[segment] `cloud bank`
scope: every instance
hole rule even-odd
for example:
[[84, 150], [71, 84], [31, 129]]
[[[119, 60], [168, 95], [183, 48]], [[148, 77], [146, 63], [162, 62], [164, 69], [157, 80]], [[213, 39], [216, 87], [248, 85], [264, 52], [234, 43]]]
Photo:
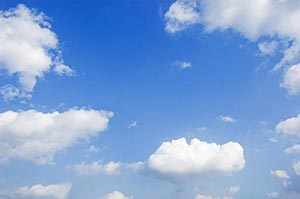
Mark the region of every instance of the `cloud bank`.
[[54, 163], [54, 157], [56, 153], [69, 147], [81, 139], [87, 139], [91, 137], [96, 136], [101, 132], [107, 129], [110, 118], [113, 116], [114, 113], [100, 110], [71, 109], [65, 112], [61, 112], [44, 113], [33, 110], [21, 111], [17, 112], [11, 111], [0, 113], [0, 162], [6, 161], [12, 158], [20, 158], [33, 161], [38, 164], [47, 164]]

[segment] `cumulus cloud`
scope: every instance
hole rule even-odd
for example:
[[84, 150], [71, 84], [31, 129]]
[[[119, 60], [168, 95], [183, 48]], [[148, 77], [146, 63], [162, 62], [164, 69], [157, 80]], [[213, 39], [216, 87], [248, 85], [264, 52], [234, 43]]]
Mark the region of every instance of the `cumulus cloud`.
[[235, 123], [236, 122], [236, 118], [235, 120], [234, 118], [229, 116], [225, 116], [221, 115], [220, 117], [219, 115], [219, 119], [224, 122], [227, 123]]
[[91, 163], [80, 162], [82, 163], [68, 166], [68, 167], [66, 168], [71, 169], [80, 175], [92, 175], [99, 174], [101, 173], [110, 175], [118, 173], [119, 169], [121, 165], [120, 163], [112, 161], [104, 165], [102, 161], [95, 161]]
[[33, 161], [39, 164], [46, 164], [53, 163], [55, 154], [71, 146], [81, 139], [87, 139], [91, 137], [96, 136], [101, 132], [107, 129], [110, 118], [113, 116], [114, 113], [100, 110], [72, 109], [65, 112], [59, 112], [43, 113], [35, 110], [19, 111], [18, 112], [10, 111], [0, 113], [0, 162], [6, 161], [12, 158], [21, 158]]
[[300, 145], [294, 145], [290, 147], [285, 149], [284, 152], [288, 154], [296, 153], [300, 153]]
[[198, 3], [195, 1], [175, 1], [170, 7], [168, 12], [166, 14], [165, 12], [166, 25], [165, 30], [170, 33], [175, 33], [184, 29], [191, 25], [198, 23], [200, 19], [198, 11]]
[[100, 199], [129, 199], [133, 197], [124, 196], [126, 195], [118, 191], [114, 191], [112, 192], [107, 194], [103, 197]]
[[[282, 53], [282, 59], [274, 67], [274, 71], [283, 68], [287, 68], [300, 62], [300, 24], [299, 20], [300, 16], [300, 2], [293, 0], [246, 0], [242, 1], [238, 0], [176, 0], [169, 8], [164, 17], [166, 22], [165, 30], [173, 34], [186, 29], [192, 25], [200, 24], [207, 33], [217, 30], [223, 31], [227, 30], [231, 30], [254, 42], [259, 42], [258, 47], [262, 55], [271, 55], [277, 52]], [[287, 90], [293, 94], [300, 94], [300, 92], [295, 93], [294, 87]], [[299, 79], [299, 73], [295, 79]], [[290, 85], [283, 83], [289, 88]]]
[[[289, 68], [285, 73], [283, 79], [283, 84], [282, 82], [281, 86], [287, 89], [291, 95], [293, 95], [300, 94], [300, 63]], [[300, 57], [300, 52], [299, 55]]]
[[231, 197], [214, 197], [206, 195], [198, 195], [194, 198], [197, 199], [234, 199]]
[[295, 175], [300, 175], [300, 161], [295, 161], [292, 166], [294, 170], [294, 172], [297, 174]]
[[[223, 145], [219, 145], [212, 143], [203, 142], [197, 139], [193, 139], [188, 144], [185, 138], [180, 138], [180, 139], [162, 143], [155, 153], [150, 156], [147, 161], [147, 168], [152, 171], [161, 175], [169, 177], [173, 177], [187, 175], [200, 175], [206, 173], [221, 173], [225, 174], [234, 172], [242, 170], [245, 166], [244, 151], [243, 147], [239, 144], [235, 142], [229, 142]], [[181, 165], [179, 166], [173, 166], [175, 165]]]
[[300, 118], [298, 115], [297, 117], [293, 117], [280, 122], [276, 127], [276, 131], [279, 133], [282, 133], [288, 135], [300, 136]]
[[69, 67], [63, 64], [61, 53], [59, 50], [59, 43], [56, 34], [51, 30], [51, 25], [44, 14], [20, 4], [15, 8], [4, 11], [0, 11], [0, 69], [6, 72], [8, 75], [17, 77], [22, 90], [29, 92], [33, 91], [38, 78], [42, 78], [45, 74], [53, 69], [56, 74], [63, 75], [61, 74], [69, 75], [73, 74], [73, 70]]
[[16, 195], [22, 198], [41, 199], [41, 198], [46, 199], [67, 199], [69, 195], [70, 189], [71, 191], [72, 185], [67, 183], [66, 183], [64, 184], [53, 184], [47, 185], [45, 186], [40, 184], [31, 186], [32, 187], [26, 186], [22, 187], [17, 191]]

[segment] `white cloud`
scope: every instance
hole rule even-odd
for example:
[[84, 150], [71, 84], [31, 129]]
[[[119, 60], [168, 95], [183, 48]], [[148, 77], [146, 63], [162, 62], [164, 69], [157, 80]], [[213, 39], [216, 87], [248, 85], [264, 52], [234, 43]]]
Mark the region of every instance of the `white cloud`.
[[120, 163], [112, 161], [106, 164], [103, 164], [102, 161], [95, 161], [91, 163], [86, 163], [84, 162], [66, 167], [73, 170], [80, 175], [92, 175], [99, 174], [101, 173], [110, 175], [118, 173], [119, 169], [121, 165]]
[[175, 1], [170, 7], [167, 13], [165, 14], [165, 18], [167, 22], [166, 25], [165, 30], [170, 33], [175, 33], [182, 30], [186, 28], [190, 25], [195, 24], [199, 22], [198, 6], [196, 1]]
[[296, 153], [300, 153], [300, 145], [294, 145], [290, 147], [285, 149], [284, 152], [288, 154]]
[[75, 75], [75, 73], [70, 67], [65, 65], [61, 63], [57, 64], [56, 64], [53, 70], [54, 72], [60, 76], [67, 75], [67, 76], [71, 76]]
[[236, 122], [236, 118], [235, 120], [234, 118], [229, 116], [225, 116], [221, 115], [220, 117], [219, 115], [219, 119], [224, 122], [227, 123], [235, 123]]
[[134, 121], [130, 123], [128, 127], [129, 128], [137, 127], [138, 125], [138, 121]]
[[[175, 33], [184, 30], [192, 25], [199, 24], [203, 26], [204, 30], [208, 33], [218, 30], [222, 31], [231, 30], [240, 34], [244, 37], [254, 42], [259, 41], [258, 47], [263, 55], [270, 55], [275, 53], [275, 51], [282, 53], [282, 59], [275, 65], [274, 70], [289, 67], [300, 62], [300, 3], [299, 1], [283, 0], [210, 0], [176, 0], [169, 8], [165, 15], [166, 25], [165, 30], [170, 33]], [[296, 94], [300, 94], [299, 90]]]
[[107, 194], [103, 197], [100, 199], [129, 199], [133, 197], [128, 197], [126, 196], [122, 193], [118, 191], [114, 191], [112, 192]]
[[1, 87], [0, 89], [0, 93], [5, 101], [10, 101], [15, 99], [16, 98], [30, 98], [32, 97], [29, 93], [18, 88], [12, 85], [7, 84], [7, 85]]
[[294, 172], [297, 174], [295, 175], [300, 175], [300, 161], [295, 161], [292, 166], [294, 170]]
[[72, 185], [70, 184], [51, 184], [46, 186], [39, 184], [38, 185], [34, 185], [30, 187], [26, 186], [22, 187], [17, 191], [17, 195], [21, 197], [41, 199], [41, 198], [53, 199], [67, 199], [69, 195], [70, 189], [71, 191]]
[[292, 178], [288, 175], [287, 171], [283, 170], [272, 170], [270, 171], [272, 175], [284, 181], [283, 182], [284, 187], [286, 187], [292, 182], [288, 181]]
[[276, 130], [278, 133], [282, 133], [287, 135], [291, 135], [300, 136], [300, 118], [298, 115], [297, 117], [293, 117], [285, 120], [286, 121], [282, 121], [276, 126]]
[[275, 171], [271, 170], [271, 174], [276, 177], [280, 179], [286, 180], [290, 179], [290, 177], [286, 171], [284, 170], [273, 170]]
[[31, 92], [34, 88], [38, 78], [42, 78], [44, 74], [50, 71], [53, 66], [55, 71], [59, 74], [63, 73], [67, 75], [71, 74], [72, 69], [67, 66], [63, 65], [61, 54], [58, 49], [59, 43], [56, 34], [51, 30], [51, 26], [44, 14], [28, 8], [24, 5], [20, 4], [16, 8], [5, 11], [0, 11], [0, 69], [4, 70], [9, 76], [16, 75], [23, 91]]
[[214, 197], [206, 195], [198, 195], [194, 198], [197, 199], [234, 199], [231, 197]]
[[[203, 142], [197, 139], [192, 139], [190, 144], [188, 144], [185, 138], [180, 138], [180, 139], [162, 143], [155, 153], [150, 156], [147, 162], [147, 167], [152, 171], [164, 176], [173, 177], [185, 175], [199, 175], [210, 172], [215, 173], [230, 173], [238, 171], [243, 169], [245, 165], [245, 161], [243, 151], [244, 151], [243, 147], [239, 144], [234, 142], [230, 142], [223, 145], [219, 145], [212, 143]], [[179, 166], [173, 166], [175, 165], [181, 165]]]
[[258, 47], [262, 55], [271, 55], [275, 53], [277, 49], [279, 44], [277, 43], [279, 42], [273, 41], [263, 41], [265, 42], [260, 42], [258, 45]]
[[269, 198], [276, 198], [280, 195], [276, 192], [271, 192], [273, 193], [268, 193], [265, 195]]
[[278, 143], [278, 140], [275, 138], [270, 138], [269, 141], [273, 143]]
[[[285, 73], [283, 79], [283, 84], [282, 82], [281, 86], [287, 89], [291, 95], [295, 95], [300, 94], [300, 63], [289, 68]], [[300, 57], [300, 52], [299, 55]]]
[[240, 190], [240, 186], [231, 186], [229, 189], [230, 194], [234, 194], [239, 192]]
[[176, 0], [170, 7], [165, 15], [166, 23], [166, 30], [170, 32], [175, 32], [180, 31], [192, 24], [201, 23], [208, 32], [209, 32], [219, 29], [221, 30], [232, 29], [239, 32], [247, 38], [253, 40], [263, 36], [275, 36], [293, 38], [300, 40], [300, 28], [299, 24], [300, 12], [300, 2], [296, 1], [280, 1], [258, 0], [246, 0], [242, 1], [238, 0]]
[[39, 164], [53, 163], [55, 154], [69, 147], [81, 139], [87, 139], [91, 137], [96, 136], [101, 132], [107, 129], [109, 120], [113, 115], [113, 113], [104, 111], [79, 109], [71, 109], [63, 113], [56, 112], [48, 113], [44, 113], [33, 110], [21, 111], [17, 112], [11, 111], [0, 113], [0, 161], [6, 161], [12, 158], [21, 158], [31, 160]]
[[87, 149], [87, 152], [92, 153], [96, 153], [100, 151], [100, 148], [96, 147], [92, 145]]
[[187, 61], [175, 61], [173, 64], [178, 67], [179, 67], [180, 70], [185, 70], [183, 69], [191, 68], [192, 67], [192, 63]]

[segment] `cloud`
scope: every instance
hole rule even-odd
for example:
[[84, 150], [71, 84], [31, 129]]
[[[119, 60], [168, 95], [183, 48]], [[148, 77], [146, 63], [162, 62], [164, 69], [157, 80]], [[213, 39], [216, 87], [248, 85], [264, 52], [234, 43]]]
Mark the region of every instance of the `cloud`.
[[138, 126], [138, 121], [134, 121], [130, 123], [128, 127], [129, 128], [133, 128]]
[[68, 166], [68, 167], [66, 168], [71, 169], [80, 175], [93, 175], [102, 173], [105, 174], [110, 175], [118, 173], [119, 169], [121, 165], [120, 163], [112, 161], [106, 164], [103, 164], [102, 161], [95, 161], [91, 163], [87, 163], [83, 162], [78, 164]]
[[282, 121], [278, 124], [277, 124], [276, 128], [275, 128], [278, 133], [282, 133], [288, 135], [300, 136], [300, 118], [298, 115], [297, 117], [293, 117], [285, 120], [286, 121]]
[[[295, 95], [300, 94], [300, 63], [289, 68], [285, 73], [283, 79], [283, 84], [282, 82], [281, 86], [287, 89], [291, 95]], [[299, 55], [300, 57], [300, 52]]]
[[271, 173], [272, 175], [280, 179], [285, 179], [286, 180], [290, 179], [290, 177], [287, 173], [286, 171], [282, 170], [275, 170], [273, 171], [272, 169]]
[[13, 100], [17, 98], [28, 98], [28, 99], [32, 97], [29, 93], [18, 88], [12, 85], [7, 84], [7, 85], [1, 87], [0, 89], [0, 93], [5, 101], [9, 101]]
[[278, 143], [278, 140], [275, 138], [270, 138], [269, 141], [273, 143]]
[[71, 109], [65, 112], [61, 112], [44, 113], [33, 110], [21, 111], [17, 112], [11, 111], [0, 113], [0, 162], [6, 161], [12, 158], [20, 158], [33, 161], [38, 164], [49, 164], [54, 163], [54, 157], [56, 153], [65, 149], [71, 146], [81, 139], [87, 139], [91, 137], [96, 136], [101, 132], [107, 129], [109, 121], [113, 114], [112, 112], [103, 111], [101, 110]]
[[300, 153], [300, 145], [292, 145], [294, 146], [285, 149], [284, 152], [288, 154], [296, 153]]
[[240, 186], [231, 186], [229, 189], [230, 194], [234, 194], [239, 192], [240, 190]]
[[295, 175], [300, 175], [300, 161], [295, 161], [292, 166], [294, 170], [294, 172], [297, 174]]
[[185, 70], [183, 69], [191, 68], [192, 67], [192, 63], [187, 61], [176, 61], [172, 64], [175, 66], [179, 67], [180, 70]]
[[280, 195], [279, 194], [278, 192], [271, 192], [273, 193], [268, 193], [265, 195], [269, 198], [276, 198]]
[[128, 197], [126, 196], [122, 193], [118, 191], [114, 191], [112, 192], [107, 194], [103, 197], [100, 199], [129, 199], [133, 197]]
[[100, 148], [93, 146], [92, 144], [86, 151], [90, 153], [96, 153], [100, 151]]
[[67, 75], [73, 74], [73, 70], [69, 67], [63, 64], [61, 53], [59, 50], [59, 43], [56, 34], [51, 30], [51, 26], [44, 14], [20, 4], [15, 8], [4, 11], [0, 11], [0, 69], [5, 71], [10, 76], [15, 76], [17, 77], [22, 90], [29, 92], [33, 91], [34, 88], [38, 79], [44, 77], [45, 73], [49, 72], [54, 67], [54, 72], [60, 75], [64, 74]]
[[206, 195], [198, 195], [194, 198], [197, 199], [234, 199], [231, 197], [214, 197]]
[[[282, 59], [274, 66], [274, 70], [290, 67], [300, 62], [300, 2], [292, 0], [275, 0], [271, 1], [253, 0], [243, 0], [245, 1], [236, 0], [176, 0], [169, 8], [164, 17], [166, 22], [165, 29], [167, 32], [173, 34], [177, 32], [182, 31], [194, 25], [201, 25], [206, 33], [210, 33], [217, 30], [221, 31], [230, 30], [238, 33], [249, 40], [255, 42], [259, 42], [258, 47], [262, 55], [272, 55], [278, 52], [282, 53]], [[299, 89], [295, 91], [295, 84], [291, 85], [286, 82], [284, 87], [288, 89], [291, 94], [300, 94]], [[299, 79], [299, 73], [293, 77]]]
[[180, 31], [186, 28], [190, 25], [199, 23], [203, 25], [206, 31], [210, 32], [219, 29], [221, 30], [232, 29], [240, 33], [245, 37], [251, 40], [255, 40], [260, 37], [265, 36], [275, 36], [293, 38], [300, 40], [300, 27], [295, 24], [299, 24], [300, 12], [300, 3], [297, 1], [274, 1], [246, 0], [242, 1], [236, 0], [229, 1], [227, 0], [178, 0], [173, 3], [165, 14], [166, 24], [166, 31], [173, 33]]
[[274, 41], [263, 41], [265, 42], [260, 42], [258, 45], [258, 47], [262, 55], [273, 55], [276, 51], [278, 47], [279, 43], [278, 45], [278, 42]]
[[221, 115], [220, 117], [219, 115], [219, 119], [224, 122], [227, 123], [235, 123], [236, 122], [236, 118], [235, 120], [234, 118], [229, 116], [225, 116]]
[[45, 186], [40, 184], [31, 186], [31, 187], [26, 186], [22, 187], [18, 190], [16, 195], [23, 198], [39, 199], [43, 198], [48, 199], [67, 199], [69, 195], [70, 189], [71, 191], [72, 185], [70, 184], [67, 183], [63, 184], [52, 184]]
[[282, 180], [283, 180], [283, 184], [286, 188], [288, 185], [289, 183], [290, 185], [290, 181], [289, 181], [291, 178], [285, 170], [272, 170], [270, 171], [272, 175]]
[[[188, 175], [199, 175], [207, 173], [221, 173], [226, 174], [242, 170], [245, 165], [245, 161], [243, 151], [244, 151], [243, 147], [239, 144], [234, 142], [229, 142], [223, 145], [218, 145], [214, 143], [203, 142], [195, 138], [191, 140], [190, 145], [185, 138], [180, 138], [180, 139], [162, 143], [155, 153], [150, 156], [147, 161], [147, 168], [152, 171], [163, 176], [172, 177]], [[175, 165], [181, 165], [179, 166], [173, 166]]]
[[175, 1], [170, 7], [167, 13], [165, 13], [165, 19], [167, 23], [166, 24], [165, 30], [170, 33], [175, 33], [179, 31], [183, 30], [189, 26], [194, 24], [199, 23], [200, 18], [198, 12], [198, 5], [196, 1]]

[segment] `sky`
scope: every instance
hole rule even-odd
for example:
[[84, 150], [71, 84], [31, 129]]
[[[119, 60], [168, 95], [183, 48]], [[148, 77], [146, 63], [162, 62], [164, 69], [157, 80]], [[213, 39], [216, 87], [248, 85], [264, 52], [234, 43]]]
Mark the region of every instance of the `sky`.
[[300, 191], [300, 2], [296, 0], [90, 0], [18, 0], [2, 0], [0, 7], [0, 199], [231, 199], [266, 199], [271, 198], [300, 199]]

